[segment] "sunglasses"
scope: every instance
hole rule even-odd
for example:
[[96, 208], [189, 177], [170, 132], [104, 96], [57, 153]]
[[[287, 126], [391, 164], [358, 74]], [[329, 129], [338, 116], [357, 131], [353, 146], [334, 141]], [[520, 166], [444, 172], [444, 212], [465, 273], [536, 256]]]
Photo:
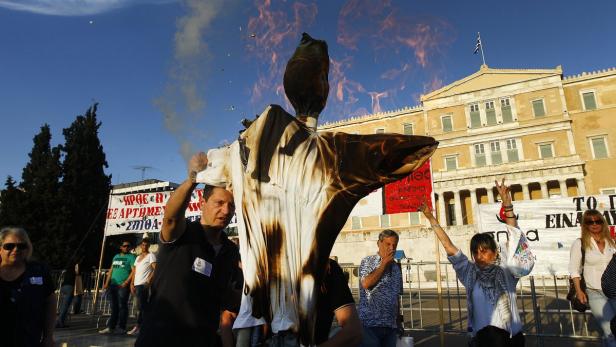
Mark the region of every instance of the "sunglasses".
[[7, 251], [11, 251], [15, 249], [16, 248], [21, 251], [26, 250], [28, 249], [28, 245], [25, 243], [4, 243], [2, 246], [3, 249]]
[[587, 225], [603, 225], [603, 220], [599, 219], [595, 220], [586, 220], [584, 223]]
[[122, 248], [127, 247], [127, 248], [131, 246], [129, 245], [128, 245], [124, 244], [126, 245], [121, 245]]

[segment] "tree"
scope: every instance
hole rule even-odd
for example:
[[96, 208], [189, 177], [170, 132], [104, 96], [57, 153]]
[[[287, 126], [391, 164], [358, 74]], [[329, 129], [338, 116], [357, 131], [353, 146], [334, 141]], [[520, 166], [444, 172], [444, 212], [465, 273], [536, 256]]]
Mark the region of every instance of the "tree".
[[54, 266], [58, 266], [62, 259], [61, 254], [62, 250], [57, 248], [63, 238], [61, 201], [59, 201], [59, 182], [61, 174], [60, 157], [60, 147], [51, 148], [51, 133], [48, 125], [44, 124], [39, 132], [33, 139], [33, 147], [29, 155], [30, 160], [22, 171], [22, 180], [19, 186], [23, 193], [20, 214], [20, 224], [27, 230], [34, 245], [34, 256]]
[[[83, 116], [77, 116], [76, 120], [67, 128], [62, 131], [66, 141], [62, 148], [64, 159], [62, 166], [61, 195], [67, 218], [64, 224], [69, 236], [68, 240], [73, 246], [73, 253], [82, 239], [86, 237], [81, 249], [85, 251], [85, 264], [92, 265], [97, 263], [98, 251], [102, 239], [104, 222], [104, 212], [107, 206], [107, 202], [110, 186], [111, 176], [105, 174], [104, 169], [108, 167], [105, 154], [98, 136], [98, 131], [101, 125], [97, 118], [97, 104], [93, 104]], [[91, 231], [90, 236], [85, 236]], [[66, 254], [69, 258], [72, 254]]]
[[16, 183], [11, 176], [8, 176], [5, 185], [5, 189], [0, 192], [0, 227], [21, 225], [23, 221], [20, 216], [21, 215], [23, 198], [23, 192], [18, 188]]

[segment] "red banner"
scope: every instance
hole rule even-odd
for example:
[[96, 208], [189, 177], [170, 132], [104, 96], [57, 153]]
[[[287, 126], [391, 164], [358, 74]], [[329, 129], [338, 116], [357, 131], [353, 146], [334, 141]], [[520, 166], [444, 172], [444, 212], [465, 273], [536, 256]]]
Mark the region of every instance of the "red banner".
[[385, 214], [391, 214], [409, 212], [416, 212], [421, 200], [425, 197], [431, 210], [432, 208], [432, 185], [430, 159], [423, 164], [423, 165], [408, 176], [395, 182], [385, 185], [384, 189], [385, 199]]

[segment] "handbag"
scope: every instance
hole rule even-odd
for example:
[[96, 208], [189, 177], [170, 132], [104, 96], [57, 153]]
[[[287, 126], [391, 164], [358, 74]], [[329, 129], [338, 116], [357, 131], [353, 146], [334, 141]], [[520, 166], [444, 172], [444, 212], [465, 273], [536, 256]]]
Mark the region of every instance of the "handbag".
[[607, 298], [616, 298], [616, 254], [614, 254], [611, 261], [608, 264], [603, 274], [602, 273], [601, 284], [602, 290]]
[[[570, 302], [572, 307], [577, 311], [583, 313], [589, 308], [587, 304], [580, 302], [576, 295], [575, 286], [572, 277], [569, 280], [569, 291], [566, 297]], [[586, 296], [588, 297], [586, 291], [586, 285], [583, 274], [583, 270], [585, 262], [585, 251], [582, 246], [580, 246], [582, 255], [582, 271], [580, 275], [580, 287]]]

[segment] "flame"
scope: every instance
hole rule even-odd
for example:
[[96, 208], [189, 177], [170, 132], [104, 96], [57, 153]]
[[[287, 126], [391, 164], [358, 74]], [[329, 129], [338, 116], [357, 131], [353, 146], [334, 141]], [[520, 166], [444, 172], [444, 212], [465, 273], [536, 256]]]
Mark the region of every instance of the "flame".
[[[398, 92], [406, 91], [406, 83], [418, 74], [427, 75], [431, 81], [423, 85], [424, 91], [429, 88], [436, 89], [443, 85], [441, 75], [443, 70], [438, 68], [438, 63], [444, 49], [453, 42], [454, 35], [452, 27], [445, 20], [425, 15], [404, 15], [410, 12], [401, 10], [390, 1], [378, 2], [367, 0], [348, 0], [339, 12], [338, 24], [337, 43], [350, 50], [359, 52], [372, 51], [374, 62], [380, 65], [390, 61], [399, 66], [384, 71], [377, 76], [391, 87], [384, 90], [367, 92], [364, 87], [353, 89], [351, 81], [347, 76], [351, 73], [351, 64], [341, 64], [336, 74], [340, 84], [334, 88], [337, 100], [345, 102], [344, 97], [358, 97], [360, 92], [371, 97], [373, 113], [382, 111], [383, 100], [389, 99], [392, 104]], [[398, 59], [397, 63], [392, 61]], [[359, 82], [354, 82], [360, 86]]]
[[272, 91], [286, 108], [290, 110], [291, 106], [284, 93], [283, 79], [286, 60], [280, 57], [290, 57], [299, 39], [301, 32], [314, 21], [318, 12], [317, 5], [298, 2], [292, 4], [292, 16], [288, 16], [283, 10], [275, 8], [271, 0], [262, 1], [254, 1], [258, 12], [258, 16], [249, 18], [247, 26], [252, 38], [246, 50], [255, 57], [260, 65], [266, 65], [266, 68], [258, 68], [258, 77], [251, 89], [251, 103], [259, 107], [263, 105], [256, 105], [263, 102], [271, 103], [272, 99], [265, 102], [264, 98], [272, 94], [263, 91]]

